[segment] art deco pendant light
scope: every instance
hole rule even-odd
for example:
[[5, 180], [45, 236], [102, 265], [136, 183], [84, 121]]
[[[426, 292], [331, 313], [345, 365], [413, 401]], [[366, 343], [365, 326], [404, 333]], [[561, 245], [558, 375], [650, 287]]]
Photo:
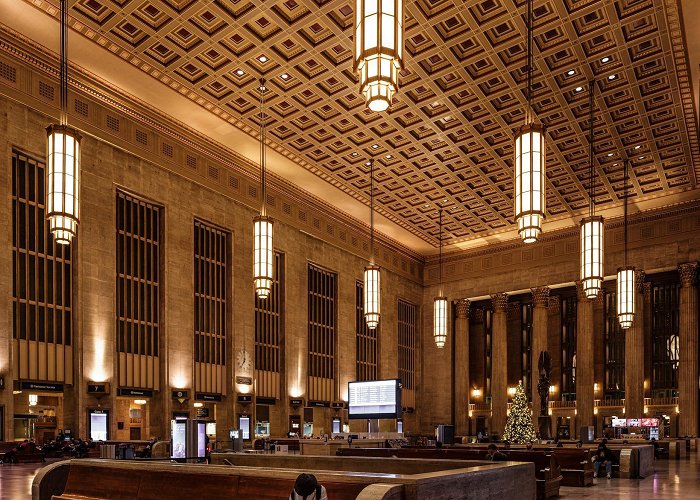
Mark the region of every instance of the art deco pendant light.
[[439, 211], [439, 294], [434, 300], [434, 330], [433, 334], [435, 343], [438, 348], [443, 348], [445, 344], [447, 335], [447, 298], [443, 295], [442, 282], [442, 208]]
[[367, 163], [370, 168], [370, 259], [369, 264], [364, 270], [364, 314], [367, 327], [371, 330], [376, 329], [380, 320], [380, 304], [381, 300], [380, 279], [380, 267], [374, 264], [374, 211], [373, 207], [374, 191], [374, 178], [373, 174], [374, 168], [374, 158]]
[[526, 123], [518, 131], [515, 138], [515, 178], [514, 209], [519, 233], [524, 243], [536, 242], [541, 232], [542, 222], [545, 216], [546, 195], [545, 190], [546, 183], [545, 162], [545, 132], [542, 124], [535, 123], [532, 105], [532, 76], [533, 72], [532, 51], [533, 26], [532, 0], [528, 0], [528, 38], [527, 42], [528, 50], [527, 101]]
[[354, 34], [355, 48], [354, 70], [358, 73], [361, 91], [369, 108], [373, 111], [380, 112], [386, 110], [391, 103], [393, 95], [397, 92], [399, 72], [402, 68], [403, 46], [403, 0], [356, 0], [355, 17], [355, 30]]
[[624, 266], [618, 269], [617, 274], [617, 314], [620, 325], [622, 329], [627, 329], [631, 327], [634, 321], [635, 309], [635, 266], [628, 266], [627, 255], [628, 229], [628, 172], [629, 160], [626, 159], [624, 165]]
[[603, 216], [595, 216], [594, 153], [594, 102], [595, 82], [591, 80], [589, 90], [589, 216], [581, 220], [581, 271], [580, 275], [583, 285], [585, 295], [590, 299], [596, 298], [601, 288], [603, 279], [603, 249], [604, 223]]
[[266, 88], [265, 79], [261, 78], [259, 87], [260, 95], [260, 151], [261, 185], [262, 204], [260, 214], [253, 219], [254, 225], [254, 280], [255, 290], [258, 298], [264, 299], [269, 296], [273, 281], [273, 221], [266, 213], [266, 153], [265, 136], [266, 116], [264, 106]]
[[78, 131], [67, 124], [68, 91], [67, 34], [67, 0], [60, 0], [60, 124], [52, 124], [47, 129], [47, 156], [46, 195], [46, 214], [51, 232], [57, 244], [69, 244], [76, 234], [79, 221], [80, 163], [80, 146], [81, 136]]

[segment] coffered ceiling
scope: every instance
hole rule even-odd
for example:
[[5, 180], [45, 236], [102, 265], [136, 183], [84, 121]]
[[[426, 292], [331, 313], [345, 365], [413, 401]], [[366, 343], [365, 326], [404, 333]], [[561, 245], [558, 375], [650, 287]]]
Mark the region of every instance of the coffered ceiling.
[[[80, 63], [114, 54], [132, 71], [137, 67], [148, 80], [140, 97], [145, 100], [159, 88], [197, 105], [199, 109], [255, 138], [260, 118], [256, 80], [263, 75], [269, 82], [267, 120], [271, 146], [279, 153], [269, 165], [283, 174], [282, 162], [311, 172], [332, 204], [334, 195], [363, 205], [369, 199], [368, 156], [378, 160], [376, 202], [388, 225], [395, 225], [413, 248], [429, 252], [437, 243], [437, 207], [444, 207], [445, 239], [464, 249], [490, 240], [514, 237], [512, 132], [524, 122], [526, 66], [525, 0], [413, 0], [405, 4], [406, 55], [398, 94], [388, 113], [373, 113], [366, 108], [352, 70], [353, 1], [344, 0], [70, 0], [71, 26], [93, 50]], [[639, 210], [697, 196], [700, 164], [696, 102], [679, 0], [534, 0], [536, 64], [533, 98], [538, 119], [547, 126], [547, 229], [575, 224], [588, 206], [588, 110], [587, 81], [596, 80], [596, 201], [602, 212], [616, 213], [623, 192], [622, 157], [631, 158], [631, 198]], [[25, 0], [22, 8], [56, 18], [58, 0]]]

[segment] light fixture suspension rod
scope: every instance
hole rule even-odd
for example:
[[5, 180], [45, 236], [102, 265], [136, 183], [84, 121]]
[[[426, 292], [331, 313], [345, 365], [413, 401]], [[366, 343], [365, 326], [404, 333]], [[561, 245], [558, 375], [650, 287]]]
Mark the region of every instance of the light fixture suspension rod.
[[594, 165], [594, 103], [595, 81], [591, 80], [589, 83], [589, 217], [594, 215], [595, 206]]
[[68, 71], [67, 54], [67, 23], [68, 19], [67, 6], [67, 0], [60, 0], [60, 67], [59, 71], [60, 85], [60, 125], [67, 125], [68, 91], [68, 83], [67, 75]]
[[532, 85], [533, 63], [532, 47], [533, 41], [533, 8], [532, 4], [533, 0], [528, 0], [527, 13], [527, 31], [528, 35], [527, 42], [527, 107], [527, 114], [526, 119], [527, 123], [531, 123], [533, 121], [534, 115], [532, 108]]
[[442, 295], [442, 209], [439, 209], [439, 277], [440, 295]]
[[370, 162], [370, 265], [374, 265], [374, 211], [373, 207], [374, 193], [374, 159], [371, 159]]
[[628, 233], [628, 172], [629, 160], [625, 158], [624, 163], [624, 265], [626, 269], [628, 262], [627, 259]]
[[261, 188], [262, 202], [261, 215], [266, 217], [266, 135], [266, 118], [264, 105], [265, 103], [265, 94], [266, 90], [264, 78], [260, 78], [260, 92], [261, 96], [260, 101], [260, 109], [261, 129], [260, 133], [261, 137], [260, 144], [261, 181]]

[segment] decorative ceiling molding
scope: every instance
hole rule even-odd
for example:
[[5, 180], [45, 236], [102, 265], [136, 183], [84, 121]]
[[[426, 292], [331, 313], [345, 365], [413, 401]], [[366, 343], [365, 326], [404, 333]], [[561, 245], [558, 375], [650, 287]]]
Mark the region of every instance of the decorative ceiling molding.
[[[377, 158], [377, 210], [389, 220], [432, 245], [437, 245], [437, 206], [445, 208], [445, 232], [450, 244], [463, 248], [514, 236], [512, 213], [512, 131], [524, 121], [525, 1], [493, 0], [466, 2], [417, 0], [405, 7], [406, 68], [401, 75], [401, 90], [389, 113], [377, 114], [366, 110], [351, 69], [353, 4], [345, 0], [304, 0], [232, 2], [205, 0], [175, 3], [167, 0], [75, 0], [71, 10], [71, 27], [96, 46], [95, 56], [106, 50], [151, 77], [154, 85], [172, 89], [224, 121], [253, 136], [259, 128], [254, 88], [258, 77], [265, 75], [270, 83], [270, 147], [321, 180], [366, 205], [369, 186], [364, 162], [369, 155]], [[587, 120], [585, 92], [576, 91], [592, 78], [599, 82], [596, 164], [599, 209], [621, 206], [623, 155], [632, 158], [631, 195], [634, 202], [663, 198], [697, 188], [700, 177], [700, 153], [695, 106], [678, 0], [663, 0], [663, 7], [650, 0], [587, 0], [569, 1], [537, 0], [535, 8], [535, 48], [534, 103], [537, 116], [548, 128], [548, 212], [544, 231], [577, 223], [587, 204]], [[23, 0], [53, 18], [58, 14], [53, 0]]]

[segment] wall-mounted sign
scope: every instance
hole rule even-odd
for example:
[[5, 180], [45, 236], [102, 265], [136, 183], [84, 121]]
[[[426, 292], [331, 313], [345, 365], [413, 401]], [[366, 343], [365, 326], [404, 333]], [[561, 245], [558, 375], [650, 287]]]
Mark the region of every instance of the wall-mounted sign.
[[253, 398], [252, 395], [248, 394], [241, 394], [243, 395], [238, 395], [237, 398], [238, 403], [251, 403]]
[[140, 389], [118, 388], [118, 396], [135, 397], [153, 397], [154, 391], [149, 389]]
[[293, 406], [303, 406], [304, 402], [304, 399], [302, 398], [291, 398], [290, 401], [290, 405]]
[[90, 382], [87, 386], [87, 394], [109, 394], [110, 390], [109, 383], [102, 382], [98, 383]]
[[189, 395], [187, 390], [173, 390], [172, 393], [172, 399], [186, 399], [190, 396]]
[[407, 413], [410, 414], [414, 413], [415, 409], [412, 407], [403, 407], [402, 409], [403, 413]]
[[256, 404], [265, 405], [274, 405], [276, 404], [276, 400], [275, 398], [265, 397], [257, 397], [256, 400]]
[[20, 381], [18, 385], [18, 390], [29, 390], [49, 392], [64, 392], [64, 384], [47, 382], [42, 382]]
[[199, 401], [220, 402], [222, 401], [222, 395], [220, 394], [197, 393], [195, 393], [195, 394], [195, 400]]
[[328, 401], [309, 401], [308, 404], [309, 407], [326, 407], [326, 408], [330, 407], [330, 402]]
[[331, 403], [331, 408], [338, 409], [344, 409], [346, 405], [345, 406], [345, 402], [341, 401], [336, 401]]
[[209, 408], [207, 407], [198, 407], [200, 408], [195, 408], [195, 412], [196, 418], [209, 418]]
[[252, 378], [250, 377], [237, 376], [236, 379], [236, 383], [242, 385], [252, 385]]

